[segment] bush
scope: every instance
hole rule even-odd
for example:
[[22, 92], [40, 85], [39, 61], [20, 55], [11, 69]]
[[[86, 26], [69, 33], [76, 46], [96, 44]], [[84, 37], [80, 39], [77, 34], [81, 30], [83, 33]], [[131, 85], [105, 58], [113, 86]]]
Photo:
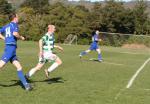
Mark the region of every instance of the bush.
[[81, 38], [79, 39], [78, 40], [78, 44], [85, 45], [90, 44], [91, 40], [86, 38]]
[[148, 47], [150, 47], [150, 36], [137, 36], [139, 35], [136, 36], [134, 35], [130, 37], [126, 42], [126, 43], [133, 44], [131, 43], [143, 44], [147, 46]]

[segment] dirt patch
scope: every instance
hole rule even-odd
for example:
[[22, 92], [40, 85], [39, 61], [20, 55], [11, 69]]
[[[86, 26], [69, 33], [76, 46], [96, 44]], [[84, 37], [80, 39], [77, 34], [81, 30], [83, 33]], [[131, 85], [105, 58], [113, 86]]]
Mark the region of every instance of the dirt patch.
[[121, 47], [124, 48], [137, 49], [150, 49], [148, 47], [143, 44], [125, 44]]

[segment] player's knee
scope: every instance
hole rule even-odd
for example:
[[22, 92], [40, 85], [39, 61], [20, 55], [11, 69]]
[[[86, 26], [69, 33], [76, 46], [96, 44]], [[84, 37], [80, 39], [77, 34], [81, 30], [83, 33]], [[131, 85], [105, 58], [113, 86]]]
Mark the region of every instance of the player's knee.
[[57, 62], [59, 66], [60, 64], [61, 66], [62, 62], [59, 58], [56, 62]]
[[39, 67], [35, 70], [38, 71], [42, 68], [40, 67]]
[[86, 50], [86, 53], [89, 53], [90, 51], [91, 50]]
[[22, 70], [22, 66], [16, 66], [18, 71], [21, 70]]
[[62, 61], [60, 59], [59, 65], [63, 64], [62, 63]]
[[102, 53], [101, 52], [101, 50], [99, 49], [97, 49], [98, 54]]
[[3, 68], [4, 65], [1, 65], [0, 63], [0, 69]]
[[38, 71], [42, 68], [42, 66], [38, 64], [35, 68], [37, 72]]
[[1, 61], [0, 62], [0, 68], [3, 68], [5, 64], [5, 62]]

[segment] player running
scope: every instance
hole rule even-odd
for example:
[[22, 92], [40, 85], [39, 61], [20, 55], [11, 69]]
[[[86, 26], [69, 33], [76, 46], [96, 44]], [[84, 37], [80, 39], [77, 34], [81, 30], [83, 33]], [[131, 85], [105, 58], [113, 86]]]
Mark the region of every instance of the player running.
[[45, 69], [45, 73], [47, 78], [49, 78], [49, 73], [56, 69], [58, 66], [62, 64], [62, 62], [60, 58], [56, 55], [53, 53], [53, 49], [56, 48], [57, 48], [62, 51], [63, 51], [63, 48], [59, 46], [55, 45], [54, 44], [55, 39], [54, 38], [55, 26], [53, 25], [48, 25], [48, 31], [39, 41], [39, 61], [37, 65], [33, 68], [26, 74], [26, 78], [30, 78], [34, 73], [35, 75], [35, 72], [41, 69], [45, 63], [47, 63], [49, 61], [54, 63], [47, 69]]
[[101, 41], [101, 39], [99, 39], [99, 32], [97, 29], [96, 31], [92, 37], [92, 42], [89, 49], [85, 51], [81, 52], [79, 56], [80, 56], [80, 58], [84, 55], [85, 55], [91, 51], [95, 50], [96, 51], [98, 52], [98, 61], [101, 62], [102, 62], [102, 57], [100, 47], [98, 44], [99, 41]]
[[[27, 91], [31, 90], [32, 89], [31, 85], [27, 82], [22, 71], [22, 67], [16, 55], [17, 43], [17, 39], [25, 40], [25, 38], [23, 36], [19, 35], [18, 30], [19, 32], [18, 23], [17, 25], [18, 21], [18, 17], [15, 13], [11, 13], [13, 14], [10, 14], [9, 18], [11, 22], [8, 24], [4, 26], [0, 29], [0, 38], [4, 40], [5, 42], [5, 48], [4, 52], [0, 61], [0, 70], [3, 66], [4, 67], [5, 64], [10, 61], [17, 69], [17, 73], [20, 80]], [[6, 36], [1, 35], [3, 34]]]

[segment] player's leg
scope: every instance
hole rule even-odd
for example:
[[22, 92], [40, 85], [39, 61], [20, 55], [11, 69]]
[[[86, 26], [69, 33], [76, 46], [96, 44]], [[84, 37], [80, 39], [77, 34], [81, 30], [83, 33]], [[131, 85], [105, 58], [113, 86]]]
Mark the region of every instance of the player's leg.
[[81, 52], [79, 56], [80, 56], [80, 58], [84, 55], [85, 55], [90, 52], [90, 51], [94, 49], [94, 45], [95, 44], [91, 43], [90, 48], [88, 50]]
[[29, 78], [33, 75], [43, 67], [44, 63], [39, 63], [35, 66], [37, 67], [32, 68], [26, 75], [27, 78]]
[[80, 56], [80, 58], [85, 55], [91, 51], [91, 49], [88, 49], [88, 50], [81, 52], [79, 56]]
[[30, 84], [29, 84], [24, 76], [22, 69], [22, 67], [18, 60], [13, 60], [12, 63], [17, 69], [17, 71], [18, 77], [24, 86], [26, 90], [31, 90], [32, 88]]
[[55, 62], [47, 69], [49, 70], [45, 70], [46, 77], [48, 78], [49, 77], [49, 73], [53, 71], [59, 66], [63, 63], [62, 62], [60, 58], [54, 54], [53, 53], [51, 60]]
[[5, 49], [0, 61], [0, 70], [3, 66], [4, 67], [5, 64], [9, 61], [13, 54], [13, 49], [10, 48], [12, 47], [6, 46], [5, 45]]
[[6, 63], [7, 62], [5, 62], [2, 60], [0, 60], [0, 69], [3, 68]]
[[102, 60], [102, 57], [100, 48], [97, 48], [96, 50], [98, 53], [98, 59], [101, 63]]

